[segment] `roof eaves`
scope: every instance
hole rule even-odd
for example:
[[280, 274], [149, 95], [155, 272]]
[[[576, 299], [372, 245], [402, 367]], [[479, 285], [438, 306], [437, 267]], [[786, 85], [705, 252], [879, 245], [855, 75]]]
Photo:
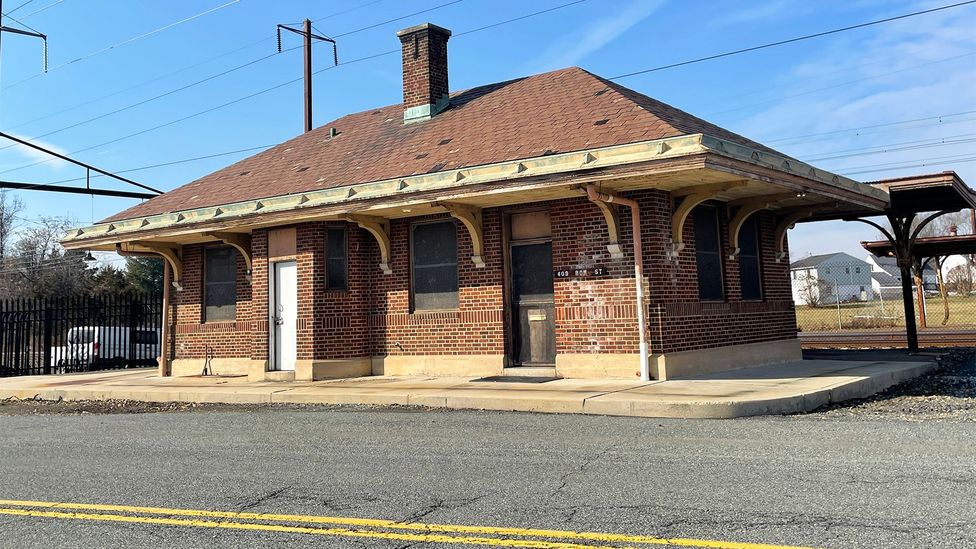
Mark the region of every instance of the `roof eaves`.
[[691, 134], [681, 136], [501, 162], [440, 172], [416, 175], [257, 199], [101, 223], [70, 230], [61, 243], [68, 248], [83, 247], [86, 241], [122, 236], [129, 240], [141, 233], [217, 220], [236, 219], [256, 215], [314, 207], [350, 204], [363, 200], [397, 196], [407, 193], [453, 188], [535, 176], [554, 175], [586, 169], [617, 166], [662, 159], [706, 153], [711, 153], [812, 179], [828, 185], [838, 186], [877, 199], [886, 200], [889, 196], [885, 192], [795, 160], [703, 134]]
[[283, 195], [107, 222], [71, 229], [61, 243], [68, 248], [83, 247], [86, 241], [109, 237], [130, 240], [141, 234], [162, 229], [184, 227], [209, 221], [237, 219], [257, 215], [322, 206], [349, 204], [349, 211], [355, 210], [355, 203], [363, 200], [397, 196], [425, 191], [456, 188], [472, 185], [573, 172], [583, 169], [603, 168], [705, 153], [710, 151], [702, 145], [702, 134], [694, 134], [661, 139], [515, 160], [432, 173], [415, 175], [299, 193]]

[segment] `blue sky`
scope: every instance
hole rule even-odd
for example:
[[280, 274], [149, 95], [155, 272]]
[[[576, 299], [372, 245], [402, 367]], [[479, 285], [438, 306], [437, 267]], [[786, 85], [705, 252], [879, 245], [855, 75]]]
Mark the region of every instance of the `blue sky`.
[[[107, 145], [91, 147], [197, 113], [301, 76], [301, 50], [275, 55], [275, 23], [296, 23], [309, 16], [321, 33], [338, 37], [340, 66], [315, 76], [315, 125], [322, 125], [340, 115], [400, 101], [400, 60], [396, 54], [349, 62], [400, 48], [394, 31], [426, 20], [450, 28], [456, 33], [449, 46], [451, 88], [460, 89], [576, 64], [605, 77], [933, 7], [949, 2], [873, 1], [818, 2], [779, 0], [733, 3], [650, 0], [590, 0], [487, 30], [461, 35], [466, 31], [567, 3], [571, 0], [506, 1], [488, 0], [372, 0], [263, 2], [256, 0], [172, 0], [166, 3], [111, 0], [34, 0], [10, 15], [50, 36], [50, 72], [41, 76], [41, 44], [25, 37], [4, 35], [0, 60], [0, 129], [29, 139], [55, 131], [38, 141], [67, 153], [87, 162], [115, 171], [276, 143], [299, 134], [302, 128], [302, 89], [299, 81], [220, 109]], [[824, 168], [862, 180], [954, 169], [975, 186], [976, 150], [976, 4], [831, 36], [618, 80], [625, 85]], [[876, 237], [872, 228], [837, 221], [800, 226], [789, 234], [794, 257], [840, 250], [864, 256], [856, 241]], [[26, 192], [18, 193], [28, 206], [24, 216], [67, 215], [83, 225], [131, 205], [131, 200]], [[131, 178], [166, 191], [246, 156], [239, 154], [127, 173]], [[78, 168], [52, 162], [0, 175], [14, 181], [49, 182], [84, 176]], [[0, 150], [0, 173], [39, 160], [35, 154], [18, 146]], [[85, 120], [140, 102], [252, 61], [248, 67], [91, 122]], [[315, 49], [316, 70], [331, 65], [331, 52], [325, 43]], [[131, 39], [207, 11], [213, 11], [136, 40]], [[285, 48], [300, 45], [299, 36], [283, 36]], [[4, 0], [5, 12], [26, 0]], [[428, 12], [380, 24], [424, 9]]]

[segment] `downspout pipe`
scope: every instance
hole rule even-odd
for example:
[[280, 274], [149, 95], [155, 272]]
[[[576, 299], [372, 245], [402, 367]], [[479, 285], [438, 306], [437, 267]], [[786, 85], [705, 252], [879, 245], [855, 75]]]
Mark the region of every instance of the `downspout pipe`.
[[599, 192], [595, 185], [589, 184], [586, 188], [586, 194], [590, 201], [627, 206], [631, 211], [634, 254], [634, 264], [638, 325], [639, 335], [640, 377], [642, 381], [650, 381], [649, 360], [649, 346], [647, 338], [647, 332], [642, 261], [643, 257], [639, 206], [636, 201], [618, 196]]
[[158, 254], [151, 252], [136, 252], [124, 250], [122, 244], [116, 244], [116, 253], [121, 256], [126, 257], [145, 257], [161, 259], [164, 266], [162, 308], [159, 367], [159, 373], [160, 377], [166, 377], [171, 375], [169, 364], [171, 328], [170, 327], [170, 304], [171, 300], [170, 289], [172, 276], [172, 272], [169, 261]]

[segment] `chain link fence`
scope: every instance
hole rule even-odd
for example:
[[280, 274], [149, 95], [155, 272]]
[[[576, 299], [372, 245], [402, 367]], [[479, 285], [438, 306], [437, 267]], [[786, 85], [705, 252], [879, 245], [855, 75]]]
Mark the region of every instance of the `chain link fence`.
[[[905, 318], [900, 271], [892, 258], [869, 258], [862, 260], [846, 254], [830, 254], [799, 259], [791, 264], [791, 282], [799, 332], [886, 330], [905, 328]], [[976, 329], [976, 264], [970, 256], [951, 256], [943, 261], [940, 268], [930, 261], [923, 270], [920, 286], [918, 277], [913, 277], [913, 307], [919, 328], [932, 329]]]

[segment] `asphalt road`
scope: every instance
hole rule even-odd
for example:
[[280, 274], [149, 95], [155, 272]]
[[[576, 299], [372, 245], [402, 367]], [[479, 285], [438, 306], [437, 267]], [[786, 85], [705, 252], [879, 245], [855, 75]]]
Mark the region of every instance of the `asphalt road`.
[[[976, 536], [976, 423], [965, 421], [899, 421], [816, 415], [720, 421], [669, 420], [457, 411], [343, 408], [234, 408], [165, 413], [66, 415], [0, 415], [0, 495], [1, 499], [377, 519], [440, 524], [585, 531], [723, 541], [728, 549], [744, 548], [743, 542], [818, 547], [974, 547]], [[457, 538], [490, 538], [488, 546], [512, 546], [507, 540], [532, 541], [540, 536], [520, 531], [432, 532], [402, 529], [394, 525], [309, 523], [303, 520], [240, 520], [272, 527], [215, 527], [224, 519], [116, 509], [49, 509], [0, 502], [0, 547], [263, 547], [287, 542], [296, 547], [472, 547]], [[653, 547], [631, 537], [615, 539], [558, 537], [549, 541], [577, 545]]]

